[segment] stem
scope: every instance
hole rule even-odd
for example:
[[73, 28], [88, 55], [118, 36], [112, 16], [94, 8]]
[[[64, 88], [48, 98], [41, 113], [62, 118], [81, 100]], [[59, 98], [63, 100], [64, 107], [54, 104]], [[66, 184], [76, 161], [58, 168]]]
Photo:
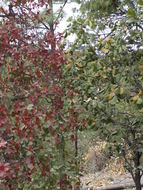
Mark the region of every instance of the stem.
[[49, 24], [51, 33], [54, 35], [54, 22], [53, 9], [53, 0], [50, 0], [49, 4], [50, 8], [50, 11], [51, 19]]
[[[50, 31], [54, 38], [55, 34], [54, 36], [54, 17], [53, 4], [53, 0], [50, 0], [49, 4], [50, 8], [50, 11], [51, 19], [49, 23], [49, 25]], [[54, 40], [53, 38], [53, 43], [51, 43], [51, 51], [55, 50], [56, 46], [55, 38]]]
[[78, 127], [76, 127], [75, 130], [75, 163], [77, 170], [77, 174], [78, 172], [78, 159], [77, 161], [78, 155]]

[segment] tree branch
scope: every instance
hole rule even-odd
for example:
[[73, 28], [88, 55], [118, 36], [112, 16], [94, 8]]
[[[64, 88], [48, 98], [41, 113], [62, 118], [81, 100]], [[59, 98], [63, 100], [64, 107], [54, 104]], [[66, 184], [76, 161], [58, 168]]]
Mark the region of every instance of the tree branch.
[[136, 23], [136, 27], [137, 25], [143, 32], [143, 28], [140, 24]]
[[7, 18], [11, 15], [8, 14], [6, 15], [0, 15], [1, 18]]
[[62, 7], [61, 8], [59, 13], [56, 19], [55, 20], [55, 24], [57, 22], [64, 8], [67, 3], [68, 0], [65, 0], [65, 1]]

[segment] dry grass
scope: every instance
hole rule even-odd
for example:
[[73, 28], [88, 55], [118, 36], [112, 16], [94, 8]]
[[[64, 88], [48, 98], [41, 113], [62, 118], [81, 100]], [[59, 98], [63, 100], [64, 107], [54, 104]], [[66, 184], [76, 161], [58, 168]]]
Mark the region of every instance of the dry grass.
[[106, 144], [108, 144], [104, 141], [99, 141], [96, 146], [93, 146], [89, 147], [89, 148], [83, 159], [85, 175], [81, 178], [81, 180], [85, 187], [86, 185], [86, 184], [94, 189], [95, 189], [104, 185], [111, 184], [115, 181], [120, 179], [124, 178], [125, 175], [129, 175], [125, 172], [124, 167], [124, 162], [122, 158], [116, 158], [109, 156], [109, 155], [105, 150]]

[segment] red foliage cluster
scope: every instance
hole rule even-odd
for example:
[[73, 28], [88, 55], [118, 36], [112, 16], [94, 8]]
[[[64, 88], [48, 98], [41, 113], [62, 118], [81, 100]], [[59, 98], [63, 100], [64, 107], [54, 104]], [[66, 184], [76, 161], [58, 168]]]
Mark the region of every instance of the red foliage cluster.
[[[58, 43], [62, 36], [60, 35], [55, 35], [45, 23], [40, 13], [40, 10], [44, 9], [48, 17], [50, 10], [49, 5], [49, 1], [43, 0], [12, 0], [8, 6], [0, 7], [0, 11], [2, 19], [0, 22], [0, 74], [0, 133], [1, 137], [0, 144], [0, 154], [2, 162], [0, 164], [0, 177], [7, 188], [13, 189], [17, 187], [17, 181], [31, 180], [32, 174], [40, 168], [42, 176], [44, 176], [50, 172], [50, 156], [44, 155], [47, 160], [46, 164], [41, 162], [37, 154], [43, 149], [43, 145], [40, 142], [42, 138], [49, 134], [55, 139], [56, 144], [60, 143], [60, 134], [69, 127], [69, 131], [76, 126], [77, 122], [76, 116], [71, 112], [71, 116], [69, 116], [64, 120], [68, 119], [67, 128], [60, 124], [59, 127], [54, 127], [61, 118], [64, 113], [64, 102], [63, 97], [68, 95], [62, 83], [62, 77], [61, 69], [65, 61], [63, 54], [63, 50], [58, 48]], [[44, 125], [48, 126], [45, 130], [41, 127]], [[71, 83], [68, 83], [68, 89]], [[72, 136], [72, 140], [74, 140], [74, 136]], [[64, 182], [60, 181], [60, 185]]]

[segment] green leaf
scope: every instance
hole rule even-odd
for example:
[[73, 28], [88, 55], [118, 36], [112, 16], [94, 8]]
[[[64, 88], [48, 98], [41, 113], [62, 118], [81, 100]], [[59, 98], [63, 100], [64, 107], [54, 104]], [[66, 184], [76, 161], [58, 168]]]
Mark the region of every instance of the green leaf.
[[29, 104], [27, 107], [27, 110], [30, 110], [28, 111], [32, 110], [34, 105], [33, 104]]
[[139, 105], [143, 104], [143, 102], [142, 98], [138, 98], [137, 102], [135, 102]]
[[130, 16], [136, 18], [136, 12], [131, 8], [129, 8], [127, 12], [128, 16]]
[[143, 4], [143, 0], [138, 0], [138, 4], [142, 6]]

